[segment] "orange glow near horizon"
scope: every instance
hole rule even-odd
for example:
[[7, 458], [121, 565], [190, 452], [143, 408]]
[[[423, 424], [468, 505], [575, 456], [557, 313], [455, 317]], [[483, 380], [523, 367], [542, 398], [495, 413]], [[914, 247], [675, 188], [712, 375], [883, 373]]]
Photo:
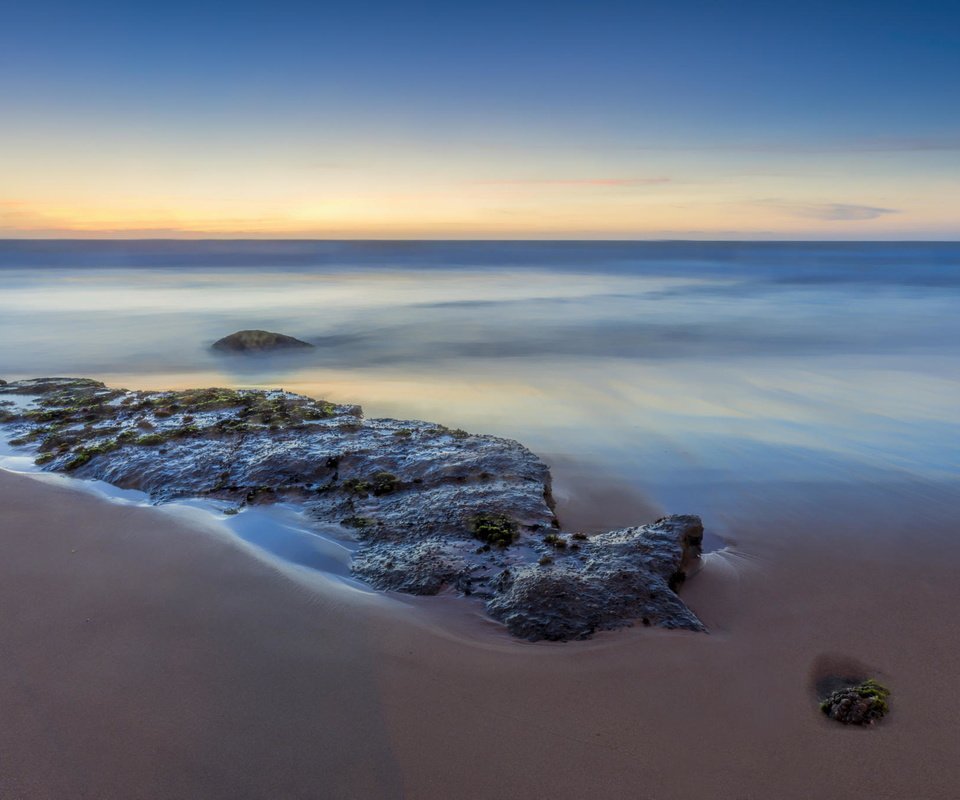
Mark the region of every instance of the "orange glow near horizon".
[[266, 4], [223, 5], [108, 3], [102, 15], [78, 3], [11, 3], [0, 30], [0, 237], [253, 238], [855, 239], [960, 239], [960, 119], [956, 97], [960, 61], [946, 10], [852, 8], [833, 2], [816, 9], [773, 3], [730, 9], [715, 3], [523, 4], [299, 4], [283, 11]]
[[0, 238], [85, 238], [89, 237], [146, 238], [245, 237], [254, 238], [642, 238], [699, 238], [737, 236], [764, 238], [816, 237], [865, 238], [928, 233], [931, 237], [948, 236], [954, 218], [942, 211], [948, 206], [931, 202], [920, 227], [916, 214], [890, 213], [890, 217], [853, 205], [840, 207], [839, 219], [823, 218], [831, 207], [809, 204], [692, 201], [660, 203], [653, 199], [624, 200], [549, 198], [492, 209], [468, 196], [443, 199], [410, 195], [400, 200], [347, 200], [322, 205], [256, 210], [185, 206], [175, 207], [120, 206], [84, 204], [7, 202], [0, 204]]
[[645, 153], [641, 162], [628, 154], [614, 152], [602, 158], [563, 151], [546, 153], [535, 163], [519, 155], [413, 149], [390, 154], [389, 161], [376, 161], [368, 144], [342, 164], [310, 164], [306, 152], [258, 161], [252, 154], [234, 153], [207, 159], [192, 151], [123, 157], [97, 153], [44, 159], [41, 151], [6, 170], [0, 196], [0, 237], [243, 238], [957, 238], [960, 233], [952, 202], [956, 188], [933, 163], [922, 169], [891, 168], [889, 154], [865, 159], [847, 155], [807, 157], [761, 154], [730, 156], [678, 154], [670, 151]]

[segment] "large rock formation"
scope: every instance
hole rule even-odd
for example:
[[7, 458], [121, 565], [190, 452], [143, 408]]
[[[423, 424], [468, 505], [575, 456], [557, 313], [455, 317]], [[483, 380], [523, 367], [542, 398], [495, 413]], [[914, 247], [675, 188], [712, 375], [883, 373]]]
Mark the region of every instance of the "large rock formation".
[[675, 594], [689, 565], [699, 557], [703, 529], [697, 516], [668, 517], [653, 524], [588, 537], [561, 533], [553, 510], [548, 467], [516, 441], [468, 433], [425, 422], [363, 418], [358, 406], [336, 405], [281, 391], [206, 389], [175, 392], [130, 392], [85, 379], [47, 378], [0, 385], [0, 421], [15, 434], [11, 443], [34, 447], [43, 467], [146, 492], [157, 502], [186, 497], [216, 498], [237, 507], [281, 500], [303, 505], [316, 525], [354, 537], [360, 544], [351, 569], [374, 587], [428, 595], [447, 589], [484, 599], [490, 612], [516, 635], [528, 639], [575, 639], [642, 620], [646, 624], [702, 630], [702, 624]]
[[225, 353], [263, 353], [302, 348], [313, 348], [311, 344], [287, 335], [261, 330], [242, 330], [229, 335], [218, 340], [211, 345], [211, 349]]

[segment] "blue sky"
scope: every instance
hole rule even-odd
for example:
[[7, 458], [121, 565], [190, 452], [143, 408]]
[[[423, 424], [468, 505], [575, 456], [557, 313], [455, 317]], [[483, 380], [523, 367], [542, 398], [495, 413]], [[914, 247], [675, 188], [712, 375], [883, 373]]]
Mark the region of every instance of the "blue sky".
[[794, 238], [960, 238], [960, 3], [509, 3], [460, 4], [44, 3], [0, 5], [0, 235], [332, 235]]

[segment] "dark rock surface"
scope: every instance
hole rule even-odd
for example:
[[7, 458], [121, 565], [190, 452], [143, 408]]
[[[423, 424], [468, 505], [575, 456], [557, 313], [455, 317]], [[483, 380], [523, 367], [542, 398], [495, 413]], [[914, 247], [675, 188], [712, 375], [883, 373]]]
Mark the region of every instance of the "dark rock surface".
[[87, 379], [47, 378], [0, 384], [0, 421], [13, 436], [12, 445], [33, 446], [43, 467], [146, 492], [157, 502], [188, 497], [214, 498], [236, 507], [281, 501], [301, 505], [317, 526], [360, 542], [351, 570], [377, 588], [429, 595], [446, 590], [477, 596], [515, 635], [528, 639], [575, 639], [636, 622], [702, 631], [703, 625], [675, 594], [689, 565], [699, 557], [703, 529], [697, 516], [673, 516], [649, 525], [589, 536], [561, 534], [553, 509], [549, 471], [537, 456], [515, 441], [453, 430], [427, 422], [364, 418], [359, 407], [332, 404], [281, 391], [206, 389], [171, 392], [136, 392], [111, 388]]
[[578, 551], [554, 559], [552, 563], [523, 565], [502, 578], [498, 593], [487, 603], [490, 614], [505, 623], [513, 634], [522, 638], [560, 640], [583, 638], [596, 631], [629, 625], [639, 618], [646, 624], [672, 628], [704, 629], [702, 624], [677, 596], [675, 589], [683, 580], [684, 568], [699, 556], [703, 532], [700, 518], [693, 516], [672, 516], [646, 526], [621, 529], [593, 536], [580, 545]]
[[218, 340], [211, 345], [211, 349], [225, 353], [264, 353], [301, 348], [313, 348], [311, 344], [287, 335], [261, 330], [242, 330], [229, 335]]

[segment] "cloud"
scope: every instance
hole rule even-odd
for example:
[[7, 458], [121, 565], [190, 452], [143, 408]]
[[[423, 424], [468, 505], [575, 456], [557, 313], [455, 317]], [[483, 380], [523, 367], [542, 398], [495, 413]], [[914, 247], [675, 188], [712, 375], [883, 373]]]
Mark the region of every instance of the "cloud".
[[884, 138], [853, 140], [843, 143], [838, 149], [842, 148], [852, 152], [915, 152], [938, 151], [960, 151], [960, 137], [888, 137]]
[[620, 187], [658, 185], [671, 182], [671, 178], [663, 176], [649, 177], [573, 178], [539, 179], [511, 179], [482, 181], [476, 182], [480, 185], [557, 186], [583, 186]]
[[854, 220], [870, 220], [885, 215], [898, 213], [898, 210], [879, 207], [835, 203], [812, 206], [800, 211], [800, 215], [825, 220], [835, 220], [839, 221]]
[[960, 136], [931, 137], [913, 136], [909, 137], [880, 137], [827, 140], [819, 142], [786, 139], [774, 140], [683, 145], [650, 145], [633, 148], [640, 150], [741, 152], [787, 154], [824, 154], [918, 152], [960, 152]]
[[893, 209], [866, 205], [839, 203], [795, 203], [775, 199], [760, 200], [756, 204], [761, 206], [778, 208], [796, 217], [809, 218], [827, 221], [861, 221], [875, 219], [886, 215], [899, 213], [899, 209]]

